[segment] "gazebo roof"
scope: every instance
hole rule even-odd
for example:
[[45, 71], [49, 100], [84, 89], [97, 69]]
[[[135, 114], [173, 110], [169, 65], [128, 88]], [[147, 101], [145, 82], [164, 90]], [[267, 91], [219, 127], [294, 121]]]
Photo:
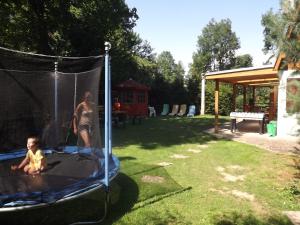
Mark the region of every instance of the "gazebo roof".
[[276, 68], [274, 68], [274, 65], [265, 65], [267, 66], [253, 67], [244, 68], [228, 70], [213, 72], [206, 73], [205, 76], [206, 80], [218, 80], [222, 82], [237, 84], [250, 85], [263, 85], [267, 86], [278, 85], [278, 72]]
[[130, 79], [126, 81], [125, 81], [122, 83], [116, 86], [116, 89], [121, 90], [125, 89], [128, 90], [144, 90], [146, 91], [151, 89], [147, 86], [131, 79]]

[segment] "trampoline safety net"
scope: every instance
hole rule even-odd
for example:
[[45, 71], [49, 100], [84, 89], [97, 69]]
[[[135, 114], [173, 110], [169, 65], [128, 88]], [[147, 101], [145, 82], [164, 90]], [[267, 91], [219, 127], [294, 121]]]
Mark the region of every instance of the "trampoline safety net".
[[[0, 151], [9, 151], [24, 147], [27, 137], [32, 135], [39, 136], [42, 147], [58, 147], [67, 144], [69, 137], [68, 129], [71, 128], [74, 111], [76, 107], [83, 99], [84, 93], [88, 91], [92, 93], [94, 104], [98, 105], [100, 75], [102, 67], [103, 56], [90, 57], [84, 58], [68, 58], [34, 55], [11, 51], [4, 49], [0, 49], [0, 138]], [[93, 145], [100, 148], [100, 133], [97, 121], [100, 121], [96, 112], [93, 118], [95, 120], [93, 126]]]
[[[99, 185], [99, 180], [103, 179], [103, 172], [102, 130], [99, 125], [99, 113], [98, 106], [100, 77], [105, 56], [79, 57], [60, 57], [31, 54], [0, 48], [0, 164], [0, 207], [13, 206], [35, 205], [41, 203], [53, 202], [65, 197], [85, 190], [94, 185]], [[26, 143], [29, 136], [37, 136], [40, 140], [40, 147], [46, 155], [48, 165], [46, 171], [41, 174], [38, 182], [31, 186], [33, 178], [21, 171], [14, 172], [10, 170], [10, 164], [22, 161], [26, 153]], [[90, 118], [88, 131], [90, 136], [90, 145], [86, 147], [83, 138], [73, 133], [74, 115], [75, 110], [82, 101], [86, 93], [90, 93], [89, 97], [91, 105], [90, 110], [92, 114]], [[118, 168], [118, 161], [111, 156], [110, 162], [116, 161], [110, 164], [110, 176], [114, 176]]]

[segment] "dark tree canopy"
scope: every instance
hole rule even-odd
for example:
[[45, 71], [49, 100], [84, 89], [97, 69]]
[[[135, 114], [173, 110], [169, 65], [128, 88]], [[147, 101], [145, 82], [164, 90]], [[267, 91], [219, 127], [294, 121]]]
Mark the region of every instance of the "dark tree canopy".
[[79, 56], [98, 55], [104, 53], [104, 42], [109, 41], [112, 45], [111, 53], [112, 59], [112, 81], [113, 85], [130, 78], [150, 84], [153, 71], [153, 63], [155, 56], [152, 52], [153, 50], [148, 42], [142, 40], [133, 30], [138, 17], [136, 8], [129, 9], [124, 0], [50, 0], [46, 1], [34, 0], [4, 0], [0, 2], [0, 46], [18, 50], [43, 54], [70, 56]]
[[0, 45], [9, 48], [45, 54], [81, 56], [99, 54], [103, 49], [103, 43], [108, 40], [117, 44], [125, 44], [121, 42], [127, 41], [127, 45], [131, 45], [130, 40], [124, 38], [126, 34], [132, 32], [132, 28], [135, 26], [135, 22], [138, 17], [135, 9], [129, 9], [123, 0], [87, 0], [83, 1], [71, 0], [50, 0], [46, 1], [34, 0], [5, 0], [0, 2], [0, 16], [1, 20], [0, 33]]

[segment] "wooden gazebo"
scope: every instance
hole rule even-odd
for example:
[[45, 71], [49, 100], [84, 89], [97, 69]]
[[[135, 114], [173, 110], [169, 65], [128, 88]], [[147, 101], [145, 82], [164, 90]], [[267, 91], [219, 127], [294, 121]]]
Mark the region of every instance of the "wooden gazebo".
[[131, 79], [128, 80], [118, 85], [114, 88], [117, 91], [120, 104], [120, 109], [127, 112], [127, 114], [131, 117], [142, 116], [144, 117], [148, 115], [148, 93], [150, 89], [150, 88], [143, 84], [137, 82]]
[[[274, 117], [274, 113], [277, 111], [277, 96], [279, 79], [278, 78], [278, 69], [276, 65], [268, 65], [266, 66], [245, 68], [206, 73], [204, 76], [205, 80], [215, 80], [215, 132], [217, 133], [219, 129], [219, 123], [218, 119], [219, 115], [219, 82], [231, 83], [233, 88], [232, 92], [233, 94], [233, 98], [232, 107], [234, 112], [236, 104], [235, 99], [237, 91], [237, 85], [242, 85], [244, 90], [243, 94], [244, 110], [245, 112], [246, 98], [246, 87], [248, 86], [252, 87], [253, 92], [253, 99], [255, 99], [255, 87], [260, 86], [268, 86], [273, 88], [273, 99], [271, 99], [272, 104], [270, 111], [270, 118]], [[204, 86], [204, 82], [202, 82], [203, 87]]]

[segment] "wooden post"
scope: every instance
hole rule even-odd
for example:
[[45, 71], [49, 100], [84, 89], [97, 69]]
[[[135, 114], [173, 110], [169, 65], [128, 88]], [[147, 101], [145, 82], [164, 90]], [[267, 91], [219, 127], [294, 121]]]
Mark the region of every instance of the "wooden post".
[[219, 123], [218, 119], [219, 111], [219, 80], [215, 80], [215, 133], [218, 133], [219, 129]]
[[237, 88], [237, 84], [233, 84], [233, 92], [232, 107], [232, 108], [233, 113], [236, 109], [236, 96]]
[[205, 74], [202, 75], [201, 86], [201, 103], [200, 114], [203, 115], [205, 114]]
[[254, 112], [255, 106], [255, 86], [253, 86], [252, 89], [252, 98], [253, 102], [251, 107], [252, 107], [251, 111]]
[[274, 108], [273, 109], [275, 119], [277, 120], [278, 103], [278, 86], [274, 86], [273, 89], [274, 94], [273, 105]]
[[247, 103], [246, 94], [246, 87], [247, 86], [243, 85], [243, 112], [247, 111], [246, 110], [246, 101]]

